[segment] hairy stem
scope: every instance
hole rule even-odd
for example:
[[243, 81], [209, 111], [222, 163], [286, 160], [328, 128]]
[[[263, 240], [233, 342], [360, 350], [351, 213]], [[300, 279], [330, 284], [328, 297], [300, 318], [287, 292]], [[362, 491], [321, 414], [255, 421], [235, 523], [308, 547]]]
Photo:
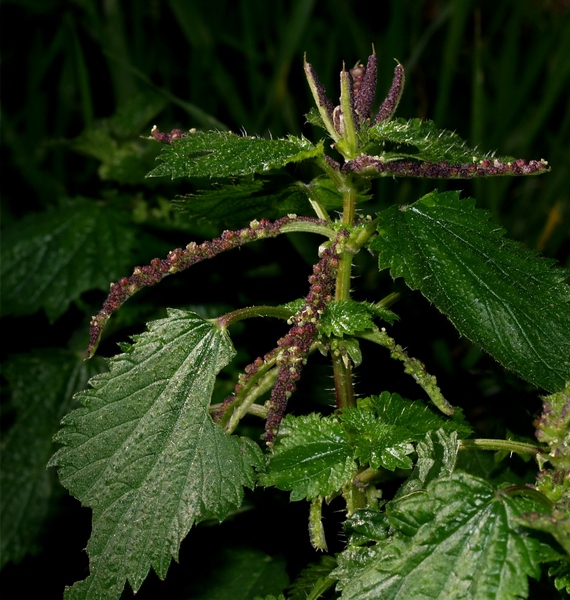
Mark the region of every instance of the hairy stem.
[[[338, 409], [356, 406], [352, 368], [341, 339], [337, 352], [331, 352], [331, 357], [335, 384], [336, 402]], [[352, 265], [354, 251], [345, 247], [341, 254], [336, 280], [335, 300], [350, 300], [350, 285]], [[343, 225], [353, 228], [354, 223], [357, 191], [355, 187], [348, 185], [344, 187], [343, 200]]]
[[459, 450], [473, 450], [478, 449], [496, 451], [502, 451], [519, 454], [535, 456], [536, 457], [548, 451], [543, 448], [527, 443], [511, 440], [489, 439], [466, 439], [460, 441]]
[[221, 236], [210, 241], [199, 244], [192, 242], [185, 247], [172, 250], [165, 259], [154, 258], [149, 265], [136, 267], [130, 277], [125, 277], [110, 286], [110, 292], [101, 309], [91, 320], [90, 339], [88, 350], [88, 358], [92, 357], [99, 343], [103, 329], [110, 317], [124, 302], [141, 289], [157, 284], [165, 277], [185, 270], [197, 263], [214, 257], [221, 253], [257, 240], [271, 238], [287, 232], [310, 231], [334, 238], [336, 234], [328, 227], [327, 223], [311, 218], [291, 215], [273, 222], [266, 219], [251, 222], [249, 227], [234, 231], [224, 231]]
[[253, 306], [235, 310], [221, 316], [213, 320], [220, 329], [225, 329], [235, 323], [245, 319], [259, 317], [273, 317], [287, 320], [294, 314], [293, 311], [284, 307], [264, 306]]
[[360, 333], [357, 336], [378, 344], [390, 350], [391, 357], [404, 363], [404, 372], [411, 375], [424, 390], [437, 408], [446, 415], [451, 416], [454, 412], [453, 406], [445, 399], [438, 386], [435, 376], [428, 373], [424, 365], [420, 360], [408, 356], [407, 352], [388, 335], [384, 329], [381, 330], [377, 329], [373, 331]]

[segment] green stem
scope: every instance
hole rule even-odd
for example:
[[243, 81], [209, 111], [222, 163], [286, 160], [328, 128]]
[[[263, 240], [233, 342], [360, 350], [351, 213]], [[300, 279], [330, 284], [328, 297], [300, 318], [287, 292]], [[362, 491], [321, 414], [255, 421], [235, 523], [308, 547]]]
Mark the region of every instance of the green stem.
[[460, 441], [459, 450], [473, 450], [477, 449], [495, 451], [502, 451], [519, 454], [535, 456], [535, 457], [545, 453], [545, 449], [527, 443], [511, 440], [489, 439], [465, 439]]
[[227, 433], [231, 435], [241, 420], [247, 413], [259, 414], [264, 414], [263, 418], [267, 419], [268, 409], [264, 407], [259, 406], [254, 409], [254, 401], [272, 388], [278, 376], [278, 368], [273, 368], [257, 381], [255, 386], [249, 392], [241, 403], [236, 408], [233, 412], [225, 428]]
[[259, 317], [273, 317], [288, 320], [295, 312], [284, 307], [264, 306], [253, 306], [251, 307], [247, 307], [227, 313], [213, 320], [221, 330], [226, 328], [235, 323], [245, 319]]
[[551, 512], [553, 508], [553, 502], [548, 499], [545, 495], [538, 490], [525, 485], [514, 485], [500, 489], [498, 493], [510, 496], [524, 496], [533, 498], [542, 504]]
[[353, 185], [350, 179], [346, 177], [345, 184], [342, 189], [343, 195], [343, 217], [342, 222], [344, 226], [353, 227], [356, 213], [356, 207], [357, 189], [355, 185]]
[[[251, 404], [245, 412], [247, 414], [253, 415], [263, 419], [267, 419], [268, 411], [267, 407], [263, 405], [255, 404]], [[218, 403], [210, 405], [209, 409], [209, 414], [213, 416], [217, 414], [224, 404]]]
[[[337, 403], [339, 409], [356, 406], [351, 364], [347, 356], [342, 340], [340, 340], [336, 351], [331, 352]], [[350, 287], [352, 263], [354, 255], [354, 250], [344, 248], [341, 255], [336, 279], [335, 300], [350, 300]], [[343, 192], [343, 217], [342, 222], [345, 227], [352, 228], [354, 224], [356, 199], [356, 190], [353, 186], [345, 185]]]
[[286, 223], [279, 228], [280, 233], [295, 233], [297, 232], [314, 233], [322, 235], [332, 240], [336, 237], [337, 233], [331, 227], [324, 223], [313, 222], [309, 221], [293, 221]]
[[[336, 395], [337, 401], [337, 408], [340, 409], [356, 406], [353, 383], [351, 362], [346, 358], [346, 354], [339, 352], [331, 352], [331, 357], [332, 361]], [[342, 346], [341, 341], [338, 347]]]
[[415, 358], [409, 357], [405, 350], [390, 337], [382, 327], [382, 331], [377, 329], [367, 332], [359, 333], [358, 336], [378, 344], [390, 350], [391, 357], [404, 363], [404, 372], [412, 376], [416, 381], [424, 390], [437, 408], [446, 415], [451, 416], [454, 412], [454, 408], [443, 396], [438, 386], [435, 376], [429, 374], [422, 362]]

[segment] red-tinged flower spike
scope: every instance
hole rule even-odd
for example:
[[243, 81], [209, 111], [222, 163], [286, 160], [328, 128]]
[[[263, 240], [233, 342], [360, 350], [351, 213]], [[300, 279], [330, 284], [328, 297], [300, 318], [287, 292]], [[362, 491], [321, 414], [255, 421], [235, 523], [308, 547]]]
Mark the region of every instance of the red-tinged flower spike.
[[218, 238], [199, 244], [192, 242], [184, 248], [179, 248], [170, 252], [166, 259], [153, 259], [149, 265], [136, 267], [130, 277], [122, 278], [119, 282], [111, 284], [110, 293], [105, 301], [101, 310], [91, 321], [90, 340], [88, 351], [88, 358], [92, 357], [99, 343], [103, 329], [112, 314], [128, 299], [142, 288], [154, 285], [161, 281], [164, 277], [180, 272], [201, 261], [256, 240], [275, 237], [281, 233], [281, 227], [292, 221], [304, 221], [318, 223], [324, 223], [317, 219], [306, 217], [297, 217], [293, 215], [285, 217], [274, 222], [265, 219], [251, 222], [250, 227], [235, 231], [226, 231]]
[[547, 160], [533, 160], [527, 161], [520, 159], [505, 163], [497, 159], [486, 159], [476, 162], [456, 164], [443, 161], [435, 163], [405, 160], [386, 161], [370, 156], [361, 156], [344, 164], [342, 168], [344, 172], [356, 172], [366, 177], [367, 172], [375, 175], [379, 173], [385, 175], [408, 177], [458, 179], [467, 179], [508, 175], [513, 176], [536, 175], [549, 171]]
[[390, 119], [394, 114], [396, 110], [403, 92], [405, 82], [404, 67], [398, 62], [394, 72], [393, 82], [387, 96], [380, 107], [379, 111], [374, 121], [374, 124]]
[[377, 62], [376, 55], [372, 54], [369, 58], [365, 69], [361, 64], [358, 68], [351, 70], [354, 82], [354, 106], [359, 125], [361, 125], [370, 119], [372, 106], [374, 102], [376, 92], [377, 76]]
[[264, 436], [267, 445], [271, 446], [278, 432], [279, 426], [284, 415], [289, 397], [294, 392], [310, 349], [318, 334], [317, 325], [328, 304], [334, 299], [336, 274], [339, 266], [339, 256], [349, 236], [348, 231], [342, 230], [329, 248], [325, 249], [320, 260], [313, 268], [313, 274], [309, 277], [310, 288], [304, 304], [300, 311], [291, 318], [292, 327], [286, 335], [278, 341], [278, 347], [265, 358], [276, 356], [276, 363], [281, 366], [268, 403], [268, 417], [266, 423], [266, 432]]
[[174, 129], [169, 133], [164, 133], [160, 131], [156, 125], [154, 125], [151, 130], [151, 137], [157, 141], [163, 143], [169, 144], [173, 141], [183, 138], [187, 137], [187, 134], [183, 133], [183, 131], [179, 129]]

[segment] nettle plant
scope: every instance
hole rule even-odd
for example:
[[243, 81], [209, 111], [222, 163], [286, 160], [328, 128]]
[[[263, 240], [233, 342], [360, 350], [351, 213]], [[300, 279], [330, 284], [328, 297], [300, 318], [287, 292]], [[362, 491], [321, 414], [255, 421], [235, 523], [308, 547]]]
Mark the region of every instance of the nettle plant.
[[[290, 492], [290, 501], [308, 501], [309, 539], [316, 550], [328, 551], [322, 516], [323, 505], [342, 498], [346, 513], [342, 532], [347, 546], [337, 554], [318, 556], [280, 597], [297, 598], [517, 598], [528, 596], [528, 577], [540, 579], [543, 562], [558, 589], [568, 585], [569, 520], [570, 315], [565, 271], [504, 236], [472, 199], [461, 199], [458, 192], [431, 192], [411, 204], [392, 206], [372, 216], [358, 209], [371, 195], [371, 180], [388, 176], [438, 179], [536, 175], [549, 171], [545, 161], [500, 158], [469, 148], [456, 134], [436, 128], [433, 122], [393, 118], [404, 86], [404, 68], [397, 63], [388, 95], [373, 115], [377, 65], [374, 53], [366, 64], [340, 72], [340, 105], [332, 105], [309, 62], [304, 69], [317, 106], [307, 117], [333, 140], [314, 144], [302, 137], [267, 139], [216, 131], [152, 131], [151, 138], [165, 145], [150, 177], [193, 178], [204, 183], [204, 190], [179, 201], [194, 217], [255, 214], [248, 227], [224, 232], [220, 237], [174, 250], [111, 285], [110, 295], [92, 322], [89, 356], [94, 354], [108, 319], [135, 293], [193, 265], [249, 243], [295, 231], [323, 237], [303, 299], [284, 297], [281, 306], [245, 306], [210, 319], [187, 310], [171, 309], [166, 318], [149, 323], [147, 331], [120, 345], [122, 353], [109, 360], [109, 372], [96, 375], [76, 398], [83, 406], [67, 414], [56, 439], [62, 445], [49, 464], [58, 467], [61, 483], [93, 513], [93, 531], [88, 547], [91, 575], [66, 590], [66, 598], [118, 598], [127, 582], [137, 592], [152, 567], [162, 579], [192, 526], [204, 520], [223, 520], [244, 502], [244, 488], [271, 487]], [[391, 309], [399, 295], [387, 289], [372, 301], [356, 301], [352, 295], [354, 257], [363, 250], [377, 256], [378, 266], [423, 295], [452, 322], [459, 332], [523, 379], [552, 395], [543, 398], [543, 413], [535, 422], [537, 444], [505, 439], [476, 439], [461, 410], [443, 395], [434, 377], [388, 333], [397, 316]], [[223, 402], [211, 403], [217, 377], [236, 355], [230, 336], [233, 323], [260, 317], [283, 319], [289, 330], [237, 377], [234, 390]], [[391, 358], [418, 383], [418, 399], [409, 399], [384, 388], [379, 374], [377, 395], [357, 397], [353, 372], [364, 360], [361, 341], [386, 348], [386, 369]], [[532, 456], [540, 469], [535, 485], [490, 482], [458, 466], [459, 456], [482, 449]], [[285, 410], [307, 363], [318, 352], [332, 363], [336, 409], [293, 416]], [[290, 182], [281, 175], [286, 164], [311, 162], [320, 172], [308, 182]], [[262, 439], [249, 437], [240, 422], [248, 414], [266, 424]]]

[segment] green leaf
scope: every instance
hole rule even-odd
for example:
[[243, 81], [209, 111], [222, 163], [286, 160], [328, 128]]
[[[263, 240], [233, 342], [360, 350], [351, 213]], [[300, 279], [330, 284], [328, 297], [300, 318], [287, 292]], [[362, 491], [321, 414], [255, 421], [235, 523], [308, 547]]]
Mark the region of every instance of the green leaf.
[[192, 577], [191, 582], [186, 591], [186, 597], [198, 600], [248, 600], [259, 596], [264, 597], [269, 594], [277, 595], [288, 586], [289, 580], [286, 570], [285, 560], [281, 557], [272, 557], [259, 550], [251, 548], [221, 548], [219, 553], [211, 558], [215, 564], [213, 568]]
[[413, 463], [409, 455], [414, 452], [414, 447], [410, 442], [409, 433], [406, 429], [379, 419], [372, 412], [350, 408], [343, 411], [343, 423], [348, 432], [355, 450], [355, 456], [362, 465], [368, 464], [374, 469], [385, 468], [392, 471], [398, 468], [411, 469]]
[[457, 432], [447, 433], [441, 429], [428, 432], [425, 438], [416, 445], [417, 460], [413, 472], [397, 492], [396, 497], [402, 497], [427, 487], [429, 483], [438, 479], [450, 476], [453, 472], [456, 462], [459, 445]]
[[124, 214], [113, 206], [82, 198], [76, 198], [66, 206], [44, 213], [32, 214], [10, 228], [3, 239], [0, 272], [2, 280], [2, 314], [24, 315], [33, 313], [43, 308], [52, 322], [65, 312], [70, 304], [84, 292], [95, 288], [108, 290], [109, 282], [120, 277], [126, 270], [131, 260], [131, 253], [135, 240], [135, 232], [129, 225]]
[[393, 312], [381, 306], [363, 302], [357, 302], [353, 300], [331, 301], [327, 306], [325, 313], [323, 314], [319, 323], [319, 329], [321, 333], [327, 336], [333, 335], [340, 337], [347, 335], [352, 335], [375, 327], [374, 318], [378, 317], [393, 324], [397, 317]]
[[288, 600], [316, 600], [322, 596], [325, 592], [335, 584], [335, 579], [330, 578], [329, 575], [337, 565], [335, 558], [327, 555], [323, 555], [318, 562], [312, 563], [305, 568], [299, 575], [289, 589]]
[[570, 560], [563, 560], [550, 567], [549, 572], [550, 577], [554, 578], [554, 583], [557, 590], [565, 590], [566, 592], [570, 592]]
[[[446, 161], [452, 163], [478, 162], [493, 156], [468, 147], [465, 141], [456, 134], [450, 131], [439, 129], [432, 121], [415, 118], [410, 120], [400, 118], [381, 122], [367, 130], [371, 142], [389, 142], [396, 146], [389, 151], [379, 153], [384, 159], [389, 160], [404, 158], [411, 158], [423, 161], [432, 162]], [[509, 162], [513, 158], [507, 157], [499, 157], [500, 162]]]
[[457, 409], [452, 418], [445, 417], [438, 412], [435, 412], [421, 400], [413, 401], [403, 398], [396, 393], [383, 392], [380, 396], [373, 396], [359, 401], [359, 407], [365, 407], [374, 412], [384, 422], [395, 424], [407, 430], [411, 440], [418, 441], [422, 440], [427, 432], [441, 428], [446, 432], [452, 432], [457, 431], [461, 438], [471, 434], [472, 430], [469, 424], [465, 421], [461, 410]]
[[394, 532], [393, 537], [368, 548], [350, 548], [339, 556], [339, 569], [332, 574], [340, 578], [343, 599], [362, 598], [380, 598], [384, 600], [425, 599], [490, 599], [512, 600], [528, 596], [528, 577], [540, 578], [540, 562], [554, 560], [559, 556], [556, 551], [536, 538], [520, 534], [513, 522], [525, 512], [540, 510], [540, 505], [528, 497], [512, 496], [496, 490], [486, 482], [463, 473], [456, 473], [451, 477], [433, 481], [424, 492], [417, 492], [389, 503], [387, 507], [387, 515]]
[[508, 369], [512, 370], [528, 381], [551, 392], [560, 390], [570, 378], [570, 287], [563, 282], [567, 272], [552, 267], [553, 261], [541, 257], [517, 243], [503, 238], [503, 232], [488, 221], [488, 212], [475, 208], [473, 199], [460, 200], [458, 191], [440, 193], [432, 192], [410, 206], [392, 207], [381, 214], [378, 236], [370, 246], [379, 252], [379, 268], [390, 268], [393, 277], [403, 277], [411, 289], [417, 289], [451, 320], [460, 333], [479, 345]]
[[251, 440], [230, 436], [211, 421], [208, 410], [216, 374], [233, 358], [234, 349], [227, 335], [213, 324], [190, 312], [170, 309], [168, 318], [150, 323], [147, 332], [136, 337], [133, 346], [123, 345], [124, 353], [109, 360], [110, 372], [91, 379], [92, 388], [78, 395], [78, 400], [85, 406], [68, 414], [56, 439], [64, 445], [51, 460], [50, 466], [58, 465], [61, 482], [83, 503], [93, 509], [93, 532], [87, 548], [90, 558], [90, 576], [67, 591], [66, 598], [118, 598], [127, 579], [136, 592], [152, 566], [161, 579], [165, 577], [171, 558], [176, 558], [180, 544], [194, 523], [211, 518], [223, 519], [232, 508], [241, 505], [244, 486], [254, 487], [254, 468], [261, 465], [261, 451]]
[[565, 551], [569, 558], [570, 556], [570, 503], [569, 499], [570, 486], [566, 486], [566, 500], [565, 505], [558, 510], [555, 506], [551, 514], [546, 514], [532, 513], [523, 515], [518, 522], [525, 526], [539, 531], [543, 531], [551, 534]]
[[408, 455], [415, 451], [412, 442], [423, 441], [429, 431], [440, 429], [449, 432], [459, 432], [463, 435], [470, 434], [470, 428], [458, 418], [452, 420], [435, 413], [421, 401], [412, 401], [401, 398], [398, 394], [384, 392], [379, 396], [359, 400], [357, 407], [344, 410], [342, 414], [342, 421], [349, 435], [350, 442], [361, 465], [368, 464], [375, 469], [382, 467], [391, 470], [398, 468], [411, 469], [412, 461]]
[[357, 467], [351, 455], [345, 432], [340, 422], [334, 417], [322, 417], [316, 414], [297, 417], [288, 415], [282, 422], [272, 455], [269, 460], [266, 472], [259, 477], [259, 483], [265, 487], [274, 486], [282, 490], [291, 491], [291, 501], [305, 499], [311, 500], [320, 496], [325, 497], [341, 489], [344, 483], [350, 480]]
[[190, 132], [188, 136], [165, 145], [159, 158], [161, 164], [149, 173], [148, 177], [170, 176], [172, 179], [182, 177], [211, 177], [216, 178], [235, 177], [265, 172], [282, 167], [289, 163], [302, 161], [322, 155], [324, 151], [322, 142], [316, 146], [304, 138], [290, 136], [285, 139], [269, 140], [257, 137], [241, 136], [226, 132]]
[[12, 392], [12, 404], [15, 411], [15, 421], [11, 428], [3, 433], [1, 445], [0, 500], [0, 567], [10, 561], [17, 563], [26, 555], [39, 549], [36, 541], [44, 529], [54, 494], [60, 489], [54, 476], [45, 468], [54, 451], [53, 437], [64, 414], [70, 410], [74, 393], [83, 388], [90, 377], [104, 368], [103, 362], [99, 359], [87, 363], [74, 353], [57, 349], [47, 349], [28, 354], [11, 357], [3, 366], [2, 373], [6, 379]]
[[203, 190], [195, 194], [189, 195], [176, 199], [173, 203], [176, 208], [194, 218], [201, 219], [235, 229], [244, 225], [255, 219], [266, 218], [274, 220], [289, 214], [307, 214], [312, 211], [306, 194], [301, 187], [290, 185], [290, 181], [271, 182], [259, 180], [244, 181], [231, 185], [219, 185], [209, 190]]

